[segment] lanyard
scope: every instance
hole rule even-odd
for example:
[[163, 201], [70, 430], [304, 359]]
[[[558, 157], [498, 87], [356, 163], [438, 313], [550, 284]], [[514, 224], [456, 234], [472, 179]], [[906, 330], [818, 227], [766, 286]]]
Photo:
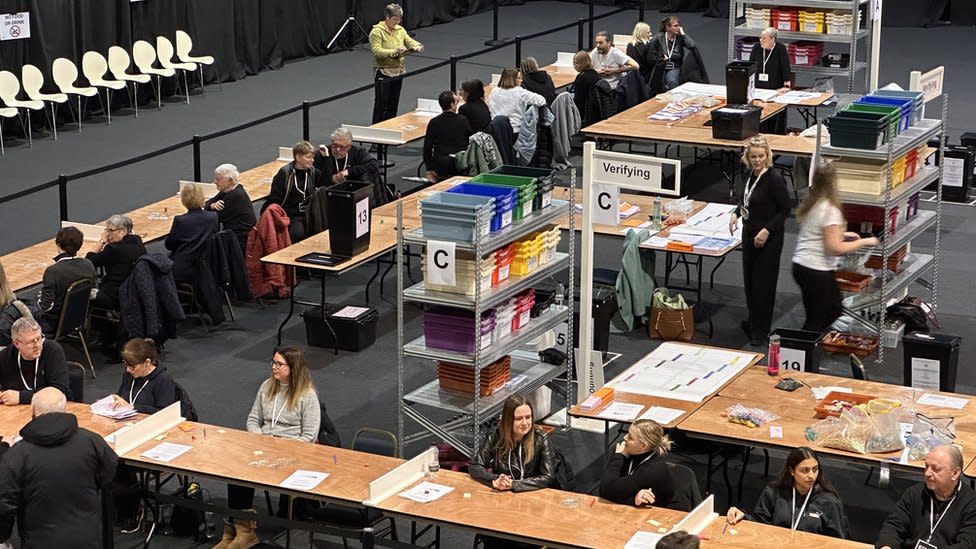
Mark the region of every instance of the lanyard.
[[[764, 169], [760, 174], [755, 177], [754, 181], [751, 176], [747, 179], [744, 191], [743, 202], [743, 206], [744, 218], [748, 219], [748, 215], [751, 196], [758, 182], [764, 174], [766, 170]], [[750, 182], [752, 183], [750, 187]]]
[[276, 394], [272, 409], [272, 414], [271, 425], [272, 429], [275, 429], [281, 414], [282, 414], [285, 409], [287, 402], [282, 402], [281, 409], [277, 408], [278, 398], [280, 398]]
[[766, 66], [768, 61], [772, 54], [773, 49], [775, 48], [775, 43], [773, 47], [773, 48], [769, 50], [767, 55], [766, 49], [762, 51], [763, 58], [763, 62], [762, 73], [766, 75]]
[[[667, 59], [671, 60], [673, 53], [677, 43], [677, 35], [668, 50]], [[665, 38], [665, 42], [667, 43], [668, 41], [666, 35]]]
[[294, 174], [295, 179], [294, 183], [296, 190], [301, 194], [303, 201], [306, 195], [309, 172], [310, 170], [305, 172], [304, 184], [302, 188], [298, 188], [298, 179], [297, 174]]
[[935, 531], [948, 511], [950, 507], [957, 497], [961, 484], [957, 486], [956, 493], [946, 506], [940, 515], [938, 520], [934, 522], [934, 516], [935, 512], [934, 507], [934, 494], [930, 501], [930, 533], [925, 542], [930, 542], [933, 536]]
[[[519, 471], [519, 478], [515, 480], [524, 480], [524, 461], [522, 455], [522, 447], [520, 442], [518, 451], [519, 465], [518, 469]], [[510, 473], [512, 473], [514, 478], [514, 470], [512, 466], [512, 454], [511, 449], [508, 454], [508, 464]]]
[[20, 366], [20, 361], [24, 359], [18, 352], [18, 371], [22, 380], [25, 389], [33, 391], [37, 388], [37, 379], [39, 367], [39, 361], [40, 355], [35, 359], [35, 363], [34, 380], [33, 386], [28, 385], [26, 379], [23, 374], [23, 370]]
[[343, 165], [341, 169], [339, 167], [339, 161], [337, 158], [333, 157], [335, 162], [336, 170], [337, 173], [341, 172], [345, 170], [348, 164], [349, 156], [347, 152], [347, 156], [343, 158]]
[[133, 398], [133, 391], [135, 382], [135, 378], [133, 378], [129, 393], [129, 404], [135, 406], [135, 399], [136, 401], [143, 390], [151, 380], [147, 378], [140, 389], [136, 392]]
[[806, 496], [798, 514], [792, 514], [795, 513], [796, 490], [794, 486], [793, 491], [791, 511], [791, 531], [795, 531], [800, 520], [802, 519], [803, 513], [812, 494], [816, 486], [812, 486]]
[[637, 464], [635, 468], [634, 463], [631, 459], [628, 470], [628, 475], [632, 474], [634, 469], [638, 468], [654, 456], [654, 454], [650, 454], [639, 463]]

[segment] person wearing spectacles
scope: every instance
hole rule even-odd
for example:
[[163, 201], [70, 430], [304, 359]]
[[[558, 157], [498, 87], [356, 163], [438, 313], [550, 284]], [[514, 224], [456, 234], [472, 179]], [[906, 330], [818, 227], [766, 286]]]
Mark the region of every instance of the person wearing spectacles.
[[100, 280], [96, 297], [92, 300], [91, 305], [111, 310], [119, 310], [119, 288], [131, 273], [137, 259], [147, 253], [146, 249], [140, 237], [132, 233], [134, 223], [128, 216], [116, 214], [110, 217], [106, 223], [101, 237], [93, 249], [85, 256], [97, 268], [104, 269], [104, 275]]
[[380, 188], [379, 167], [377, 160], [367, 149], [354, 144], [352, 132], [346, 128], [339, 127], [332, 132], [330, 146], [320, 144], [314, 158], [314, 166], [327, 187], [350, 180], [372, 183], [374, 187], [374, 198], [373, 207], [386, 202], [387, 198]]
[[[304, 353], [299, 348], [288, 346], [275, 349], [270, 364], [270, 376], [264, 381], [259, 389], [247, 419], [246, 427], [248, 432], [313, 443], [318, 436], [321, 419], [319, 398], [314, 386]], [[214, 549], [243, 548], [251, 547], [260, 541], [255, 531], [257, 521], [236, 519], [225, 523], [220, 543]], [[232, 509], [253, 511], [254, 488], [228, 484], [228, 506]]]
[[733, 234], [742, 219], [743, 285], [749, 317], [740, 325], [753, 345], [760, 345], [766, 338], [770, 329], [774, 308], [780, 261], [784, 240], [785, 219], [789, 216], [791, 206], [784, 178], [773, 166], [772, 152], [765, 138], [757, 137], [750, 141], [742, 156], [742, 161], [747, 167], [747, 177], [744, 185], [736, 188], [738, 200], [737, 207], [730, 217], [729, 231]]
[[64, 352], [60, 344], [52, 340], [46, 340], [37, 321], [28, 317], [22, 317], [15, 321], [11, 329], [11, 337], [13, 345], [0, 350], [0, 402], [5, 405], [29, 404], [35, 392], [44, 387], [55, 387], [65, 394], [70, 395], [69, 377]]

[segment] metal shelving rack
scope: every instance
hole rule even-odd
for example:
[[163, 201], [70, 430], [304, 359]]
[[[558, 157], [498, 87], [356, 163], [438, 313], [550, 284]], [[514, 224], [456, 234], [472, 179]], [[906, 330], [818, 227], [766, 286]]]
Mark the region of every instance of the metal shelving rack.
[[[845, 157], [884, 161], [885, 182], [883, 196], [872, 196], [858, 193], [840, 192], [841, 202], [884, 207], [884, 235], [889, 235], [891, 227], [890, 209], [905, 197], [909, 197], [933, 182], [937, 182], [935, 212], [919, 209], [915, 218], [896, 227], [895, 233], [883, 239], [879, 247], [861, 250], [879, 252], [882, 256], [881, 268], [871, 286], [860, 292], [847, 295], [842, 302], [844, 312], [859, 323], [875, 332], [881, 340], [885, 326], [888, 301], [917, 281], [931, 291], [933, 308], [937, 306], [938, 278], [942, 220], [942, 171], [948, 112], [948, 95], [943, 93], [941, 119], [923, 119], [897, 136], [885, 146], [872, 150], [837, 147], [821, 144], [822, 124], [818, 125], [817, 157]], [[935, 136], [940, 139], [938, 167], [925, 166], [897, 187], [891, 188], [893, 163], [896, 159], [922, 144], [926, 143]], [[893, 273], [887, 269], [888, 258], [893, 252], [935, 226], [935, 246], [932, 254], [909, 252], [897, 273]], [[880, 311], [876, 323], [860, 315], [863, 311], [876, 308]], [[881, 363], [884, 359], [884, 345], [879, 345], [877, 361]], [[931, 271], [932, 275], [929, 282], [922, 278]]]
[[[799, 76], [805, 74], [816, 76], [829, 76], [846, 77], [848, 81], [847, 93], [854, 93], [856, 74], [864, 71], [864, 90], [868, 89], [870, 80], [871, 44], [874, 21], [869, 13], [865, 13], [863, 17], [865, 28], [859, 28], [859, 13], [861, 6], [868, 7], [869, 0], [730, 0], [730, 12], [728, 34], [728, 61], [735, 61], [735, 41], [737, 37], [744, 36], [758, 37], [762, 29], [746, 27], [742, 17], [737, 17], [739, 7], [752, 6], [805, 8], [838, 12], [850, 12], [852, 16], [852, 27], [849, 33], [841, 34], [819, 33], [796, 31], [778, 31], [778, 38], [782, 41], [794, 41], [801, 40], [840, 44], [847, 44], [850, 61], [847, 68], [835, 68], [820, 66], [802, 66], [792, 65], [791, 70]], [[858, 61], [857, 54], [863, 50], [864, 59]], [[858, 44], [865, 41], [863, 48]]]
[[[507, 396], [518, 393], [529, 393], [564, 374], [570, 380], [573, 368], [572, 338], [567, 338], [567, 359], [565, 367], [540, 362], [537, 354], [516, 350], [521, 346], [564, 322], [569, 323], [567, 333], [572, 334], [574, 271], [574, 238], [569, 238], [569, 253], [557, 253], [552, 260], [524, 276], [513, 276], [496, 287], [482, 288], [480, 275], [475, 277], [475, 295], [471, 296], [427, 290], [422, 281], [404, 288], [404, 245], [427, 245], [422, 228], [404, 232], [402, 228], [402, 205], [397, 206], [398, 242], [398, 274], [397, 325], [398, 437], [404, 444], [433, 435], [447, 442], [469, 457], [475, 454], [482, 439], [482, 425], [498, 415]], [[471, 354], [426, 347], [424, 335], [408, 340], [404, 331], [404, 307], [407, 303], [448, 306], [472, 311], [475, 319], [480, 319], [482, 312], [502, 303], [554, 274], [568, 269], [569, 281], [564, 302], [532, 320], [528, 326], [496, 341], [483, 350], [477, 345]], [[456, 242], [455, 250], [474, 253], [478, 274], [484, 255], [548, 225], [567, 217], [569, 234], [573, 236], [575, 223], [572, 208], [575, 198], [576, 177], [573, 169], [568, 201], [553, 200], [551, 206], [532, 213], [502, 230], [486, 236], [476, 235], [474, 242]], [[472, 394], [441, 390], [437, 378], [408, 393], [404, 385], [407, 358], [444, 361], [472, 366], [474, 371], [474, 388]], [[506, 355], [511, 355], [511, 381], [486, 397], [479, 396], [481, 369]], [[408, 416], [424, 429], [405, 436], [404, 420]], [[480, 340], [480, 322], [475, 322], [475, 342]], [[566, 386], [566, 406], [570, 406], [572, 394]]]

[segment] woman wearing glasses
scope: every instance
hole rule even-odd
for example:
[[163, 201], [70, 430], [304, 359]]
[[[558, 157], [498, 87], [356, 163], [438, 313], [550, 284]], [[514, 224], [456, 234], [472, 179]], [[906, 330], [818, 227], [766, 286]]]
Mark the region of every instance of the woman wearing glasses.
[[738, 206], [731, 216], [729, 224], [730, 233], [734, 233], [740, 218], [742, 219], [743, 282], [749, 319], [743, 321], [741, 326], [752, 345], [760, 345], [766, 338], [770, 329], [775, 300], [781, 254], [783, 246], [785, 221], [790, 212], [790, 202], [785, 182], [781, 174], [773, 166], [772, 154], [767, 141], [759, 136], [751, 140], [742, 156], [742, 162], [747, 166], [747, 176], [744, 187], [737, 189]]
[[[246, 422], [246, 427], [249, 432], [308, 442], [316, 441], [320, 425], [320, 405], [303, 352], [298, 347], [281, 347], [275, 350], [271, 363], [271, 375], [261, 384]], [[216, 545], [215, 549], [239, 548], [243, 549], [251, 547], [260, 541], [255, 531], [256, 522], [252, 520], [236, 520], [225, 523], [221, 541]], [[254, 488], [229, 484], [228, 489], [228, 504], [231, 509], [250, 510], [253, 506]]]
[[159, 366], [155, 342], [149, 338], [137, 338], [128, 340], [124, 345], [121, 354], [125, 367], [118, 391], [113, 397], [118, 405], [130, 404], [140, 413], [152, 414], [178, 401], [175, 382], [164, 367]]

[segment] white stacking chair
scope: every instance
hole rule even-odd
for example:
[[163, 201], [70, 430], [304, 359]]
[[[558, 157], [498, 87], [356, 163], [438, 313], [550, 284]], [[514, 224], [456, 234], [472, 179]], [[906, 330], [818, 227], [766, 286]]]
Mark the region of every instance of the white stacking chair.
[[[204, 84], [203, 65], [212, 65], [215, 61], [213, 56], [208, 55], [194, 56], [190, 54], [193, 47], [193, 43], [189, 34], [181, 30], [176, 30], [175, 35], [176, 39], [175, 44], [177, 57], [181, 62], [196, 63], [199, 70], [201, 90], [204, 91]], [[221, 90], [223, 89], [218, 76], [218, 85]]]
[[[4, 70], [0, 72], [0, 98], [6, 106], [15, 109], [19, 120], [28, 137], [29, 147], [32, 147], [32, 135], [30, 119], [30, 110], [44, 110], [44, 102], [37, 100], [28, 100], [24, 101], [16, 99], [20, 89], [20, 84], [16, 76], [12, 72]], [[20, 117], [20, 111], [21, 107], [25, 110], [27, 122], [25, 127], [23, 118]]]
[[131, 63], [129, 54], [125, 49], [119, 46], [111, 46], [108, 51], [108, 61], [109, 69], [113, 76], [118, 80], [132, 83], [132, 90], [130, 98], [130, 103], [134, 109], [136, 118], [138, 118], [138, 107], [137, 84], [143, 84], [150, 83], [151, 77], [145, 74], [129, 74], [127, 71]]
[[[4, 107], [0, 107], [0, 117], [7, 118], [13, 118], [18, 116], [18, 109], [14, 108]], [[5, 155], [5, 151], [3, 139], [2, 128], [2, 123], [0, 123], [0, 155]]]
[[161, 77], [171, 77], [175, 75], [175, 70], [171, 68], [158, 68], [152, 67], [156, 60], [156, 51], [148, 41], [140, 40], [134, 43], [132, 52], [132, 56], [136, 66], [142, 73], [156, 78], [157, 86], [157, 96], [158, 108], [161, 108]]
[[64, 57], [55, 59], [52, 65], [52, 78], [62, 93], [68, 96], [73, 95], [77, 96], [78, 105], [76, 118], [79, 132], [81, 131], [83, 118], [82, 100], [82, 96], [87, 97], [98, 96], [100, 101], [101, 99], [96, 88], [90, 86], [78, 87], [74, 85], [78, 79], [78, 69], [74, 62]]
[[51, 107], [50, 127], [51, 127], [54, 139], [57, 140], [57, 120], [56, 109], [58, 104], [66, 103], [68, 99], [67, 95], [61, 92], [53, 93], [43, 93], [41, 89], [44, 83], [44, 78], [42, 72], [35, 66], [31, 64], [24, 64], [22, 68], [21, 82], [25, 93], [29, 99], [49, 103]]
[[123, 81], [105, 79], [105, 75], [108, 70], [107, 62], [104, 56], [97, 52], [93, 51], [88, 51], [83, 55], [82, 62], [82, 71], [91, 86], [98, 88], [105, 88], [107, 101], [104, 107], [109, 125], [111, 122], [111, 90], [125, 89], [126, 85]]
[[[163, 36], [157, 36], [156, 43], [159, 62], [161, 67], [165, 69], [172, 69], [182, 73], [186, 95], [186, 103], [189, 104], [189, 90], [187, 73], [195, 72], [197, 67], [196, 63], [188, 62], [173, 62], [174, 50], [172, 42], [167, 38]], [[177, 75], [177, 85], [179, 81], [179, 75]]]

